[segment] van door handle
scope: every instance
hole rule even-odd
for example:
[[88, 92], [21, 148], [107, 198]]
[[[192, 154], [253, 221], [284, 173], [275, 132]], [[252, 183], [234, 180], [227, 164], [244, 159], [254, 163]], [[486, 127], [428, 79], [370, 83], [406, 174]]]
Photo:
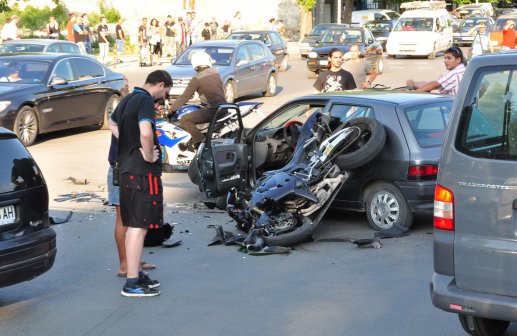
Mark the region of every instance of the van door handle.
[[514, 201], [513, 199], [513, 204], [512, 205], [513, 209], [517, 209], [517, 199], [515, 199]]

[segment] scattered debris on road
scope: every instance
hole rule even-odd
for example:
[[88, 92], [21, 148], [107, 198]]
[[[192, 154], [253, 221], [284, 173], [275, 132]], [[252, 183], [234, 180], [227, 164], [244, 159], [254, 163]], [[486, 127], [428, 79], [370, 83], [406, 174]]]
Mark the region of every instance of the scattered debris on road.
[[73, 213], [71, 210], [66, 217], [66, 218], [63, 219], [63, 218], [53, 216], [49, 216], [49, 218], [50, 224], [54, 225], [61, 224], [68, 222], [71, 218]]
[[57, 202], [72, 201], [79, 203], [85, 202], [89, 202], [93, 200], [99, 200], [104, 203], [104, 197], [102, 197], [96, 194], [85, 192], [71, 192], [73, 193], [58, 195], [59, 197], [53, 200]]
[[66, 180], [70, 181], [74, 184], [79, 185], [87, 185], [89, 183], [87, 179], [78, 179], [71, 176], [64, 180]]

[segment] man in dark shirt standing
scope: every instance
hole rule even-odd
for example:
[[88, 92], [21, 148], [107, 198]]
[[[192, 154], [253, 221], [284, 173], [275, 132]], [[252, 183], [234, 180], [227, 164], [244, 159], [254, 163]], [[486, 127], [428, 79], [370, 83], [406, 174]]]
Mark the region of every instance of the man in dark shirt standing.
[[116, 33], [116, 41], [115, 39], [116, 47], [116, 58], [115, 62], [122, 63], [121, 56], [121, 55], [124, 50], [125, 35], [122, 27], [123, 19], [119, 18], [115, 29]]
[[168, 15], [166, 20], [164, 24], [166, 31], [165, 30], [165, 35], [163, 38], [164, 46], [163, 50], [165, 55], [168, 57], [172, 56], [176, 54], [175, 49], [175, 32], [174, 28], [175, 23], [173, 20], [171, 15]]
[[99, 56], [100, 60], [103, 64], [105, 64], [107, 60], [109, 49], [109, 42], [108, 37], [109, 33], [107, 24], [107, 20], [104, 16], [100, 18], [101, 22], [97, 27], [98, 39], [99, 48], [100, 52]]
[[122, 296], [133, 297], [155, 296], [161, 293], [155, 288], [161, 284], [157, 281], [150, 279], [140, 268], [144, 240], [148, 229], [159, 229], [163, 223], [163, 189], [161, 179], [161, 166], [159, 145], [155, 131], [155, 117], [154, 104], [155, 100], [165, 99], [172, 86], [172, 78], [165, 70], [158, 70], [149, 74], [143, 88], [137, 88], [123, 99], [111, 116], [109, 124], [113, 135], [118, 138], [118, 157], [120, 184], [120, 206], [123, 225], [128, 227], [126, 237], [127, 280], [121, 292]]
[[183, 94], [176, 99], [169, 109], [169, 113], [173, 113], [190, 100], [193, 95], [198, 92], [201, 104], [204, 108], [187, 114], [180, 119], [180, 123], [183, 129], [187, 131], [192, 137], [190, 141], [184, 146], [180, 144], [180, 149], [194, 151], [205, 138], [195, 125], [210, 122], [214, 114], [219, 105], [226, 103], [222, 80], [219, 73], [215, 70], [211, 68], [212, 64], [211, 57], [205, 52], [194, 52], [191, 59], [192, 66], [197, 73], [190, 81]]

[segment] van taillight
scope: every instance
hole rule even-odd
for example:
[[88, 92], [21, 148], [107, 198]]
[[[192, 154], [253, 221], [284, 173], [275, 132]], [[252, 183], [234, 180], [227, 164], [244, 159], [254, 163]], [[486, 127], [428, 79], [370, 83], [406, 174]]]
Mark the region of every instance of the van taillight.
[[438, 165], [413, 165], [409, 167], [408, 172], [408, 179], [414, 180], [425, 179], [436, 179], [438, 172]]
[[443, 186], [437, 185], [435, 189], [434, 208], [434, 227], [438, 229], [454, 231], [454, 214], [453, 209], [454, 197], [452, 192]]

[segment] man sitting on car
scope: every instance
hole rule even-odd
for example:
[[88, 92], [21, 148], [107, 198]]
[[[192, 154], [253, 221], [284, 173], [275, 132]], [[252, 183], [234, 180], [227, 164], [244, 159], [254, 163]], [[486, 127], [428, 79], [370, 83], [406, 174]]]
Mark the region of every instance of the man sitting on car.
[[446, 94], [456, 96], [458, 88], [466, 68], [465, 65], [465, 60], [461, 49], [455, 46], [452, 46], [445, 51], [444, 56], [444, 63], [447, 70], [441, 77], [436, 80], [428, 82], [420, 81], [422, 82], [416, 82], [413, 80], [408, 80], [407, 83], [408, 88], [420, 92], [430, 92], [433, 90], [438, 89], [441, 94]]

